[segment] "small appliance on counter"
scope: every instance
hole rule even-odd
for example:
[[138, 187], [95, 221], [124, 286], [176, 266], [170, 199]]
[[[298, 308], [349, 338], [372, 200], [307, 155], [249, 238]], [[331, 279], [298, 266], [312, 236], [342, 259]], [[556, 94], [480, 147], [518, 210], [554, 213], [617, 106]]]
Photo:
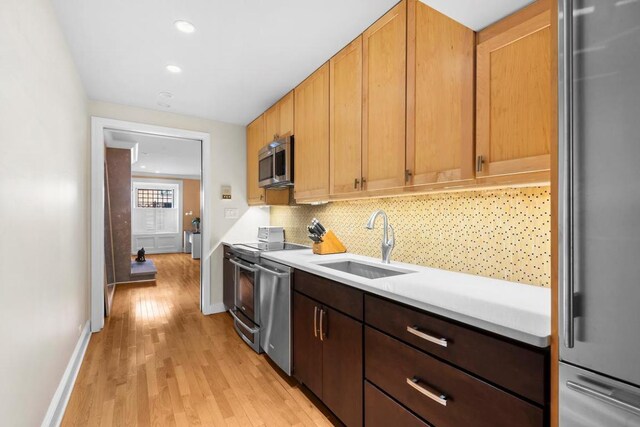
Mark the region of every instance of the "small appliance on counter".
[[308, 236], [313, 242], [313, 253], [321, 255], [344, 253], [346, 252], [346, 248], [333, 232], [327, 229], [314, 217], [311, 224], [307, 226]]
[[233, 282], [234, 286], [234, 305], [229, 311], [234, 320], [234, 327], [241, 338], [255, 351], [259, 353], [265, 352], [284, 372], [291, 376], [291, 274], [293, 270], [287, 266], [261, 258], [261, 253], [272, 251], [310, 249], [306, 246], [284, 242], [284, 231], [282, 227], [258, 227], [258, 242], [232, 245], [229, 250], [229, 260], [234, 266]]

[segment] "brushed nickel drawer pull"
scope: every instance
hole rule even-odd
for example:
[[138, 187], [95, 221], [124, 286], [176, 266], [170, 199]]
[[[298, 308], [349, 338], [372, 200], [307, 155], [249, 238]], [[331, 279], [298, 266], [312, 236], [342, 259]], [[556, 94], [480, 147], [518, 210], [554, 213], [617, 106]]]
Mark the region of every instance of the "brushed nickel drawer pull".
[[423, 383], [421, 386], [420, 379], [416, 377], [411, 378], [407, 378], [406, 383], [419, 392], [438, 403], [444, 406], [447, 406], [447, 396], [434, 390]]
[[420, 331], [417, 326], [407, 326], [406, 331], [418, 337], [430, 342], [444, 347], [448, 347], [448, 342], [446, 338], [437, 338]]
[[322, 307], [320, 310], [320, 340], [323, 341], [324, 341], [324, 337], [323, 322], [324, 309]]

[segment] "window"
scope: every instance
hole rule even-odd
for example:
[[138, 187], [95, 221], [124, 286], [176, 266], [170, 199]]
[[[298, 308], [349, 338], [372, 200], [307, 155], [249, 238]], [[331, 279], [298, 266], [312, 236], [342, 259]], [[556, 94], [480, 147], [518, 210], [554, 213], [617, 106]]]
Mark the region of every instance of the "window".
[[139, 188], [137, 190], [137, 208], [166, 208], [170, 209], [174, 207], [174, 189], [161, 189]]
[[181, 233], [181, 187], [179, 181], [142, 179], [138, 180], [133, 179], [132, 184], [132, 235], [176, 234]]

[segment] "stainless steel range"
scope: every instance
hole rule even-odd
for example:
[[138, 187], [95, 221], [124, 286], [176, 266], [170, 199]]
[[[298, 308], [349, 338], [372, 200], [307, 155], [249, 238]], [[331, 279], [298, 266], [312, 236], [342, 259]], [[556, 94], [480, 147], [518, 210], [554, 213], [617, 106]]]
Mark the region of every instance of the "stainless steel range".
[[281, 227], [260, 227], [258, 234], [259, 242], [232, 245], [230, 249], [230, 262], [235, 265], [234, 284], [235, 296], [234, 307], [228, 311], [234, 319], [234, 327], [242, 339], [258, 353], [264, 352], [289, 375], [291, 374], [291, 279], [292, 269], [287, 266], [262, 258], [261, 253], [272, 251], [309, 249], [305, 246], [284, 242], [284, 234]]

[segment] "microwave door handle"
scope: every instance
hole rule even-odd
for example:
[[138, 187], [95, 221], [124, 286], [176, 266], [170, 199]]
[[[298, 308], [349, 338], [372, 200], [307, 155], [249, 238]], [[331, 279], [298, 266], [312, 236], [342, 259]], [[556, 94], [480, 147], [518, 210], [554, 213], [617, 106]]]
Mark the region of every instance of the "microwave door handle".
[[230, 259], [229, 261], [233, 264], [245, 270], [252, 272], [256, 272], [257, 271], [255, 263], [254, 265], [248, 266], [239, 262], [234, 259]]
[[266, 268], [258, 264], [254, 264], [255, 268], [264, 272], [270, 274], [279, 278], [285, 278], [290, 276], [290, 273], [286, 272], [277, 272], [277, 271]]

